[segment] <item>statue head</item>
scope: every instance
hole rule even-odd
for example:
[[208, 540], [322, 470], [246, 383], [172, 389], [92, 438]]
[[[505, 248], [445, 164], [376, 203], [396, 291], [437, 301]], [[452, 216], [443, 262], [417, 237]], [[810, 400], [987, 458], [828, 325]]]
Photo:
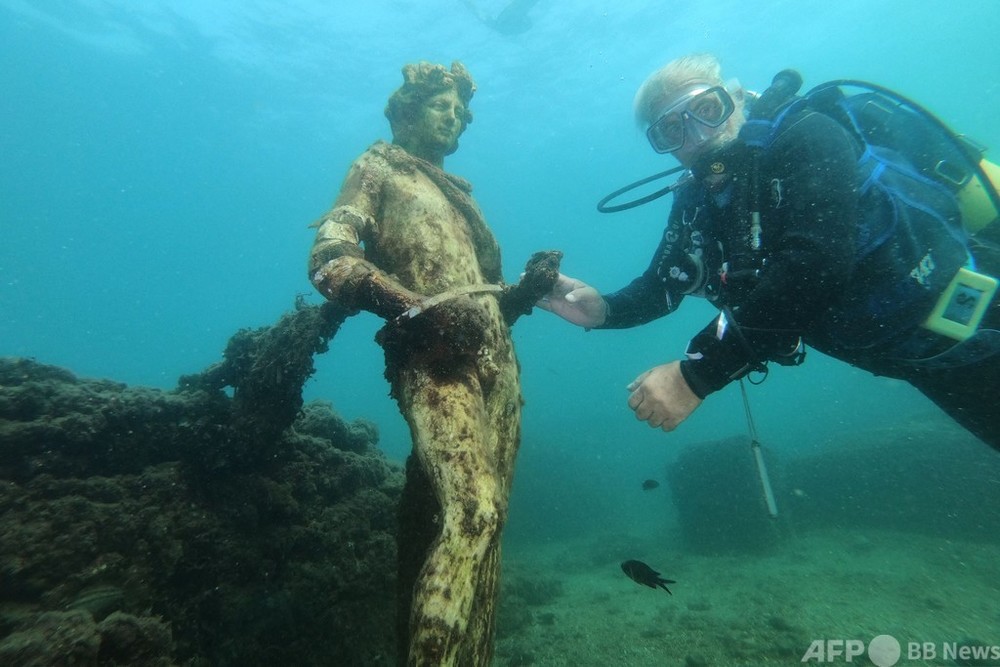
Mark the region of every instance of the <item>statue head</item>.
[[404, 84], [391, 95], [385, 109], [385, 114], [391, 125], [394, 142], [413, 154], [437, 164], [442, 162], [444, 156], [456, 152], [458, 145], [458, 138], [472, 120], [468, 105], [476, 88], [471, 76], [462, 63], [454, 61], [449, 72], [443, 65], [424, 62], [405, 65], [402, 70]]

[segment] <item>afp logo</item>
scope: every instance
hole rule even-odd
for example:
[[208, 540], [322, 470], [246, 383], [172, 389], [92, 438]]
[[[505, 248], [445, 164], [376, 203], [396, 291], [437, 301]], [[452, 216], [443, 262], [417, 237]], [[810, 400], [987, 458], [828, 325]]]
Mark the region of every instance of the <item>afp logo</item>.
[[877, 667], [891, 667], [897, 664], [901, 656], [901, 645], [895, 638], [889, 635], [879, 635], [872, 639], [867, 648], [862, 640], [852, 639], [836, 639], [814, 640], [800, 660], [804, 663], [814, 662], [821, 663], [845, 662], [852, 663], [856, 657], [864, 656], [866, 652], [870, 661]]

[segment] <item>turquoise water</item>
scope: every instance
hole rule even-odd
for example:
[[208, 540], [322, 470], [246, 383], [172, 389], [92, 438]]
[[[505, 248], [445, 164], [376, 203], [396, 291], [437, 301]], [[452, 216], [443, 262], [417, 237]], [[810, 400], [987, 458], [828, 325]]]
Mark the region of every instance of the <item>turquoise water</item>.
[[[607, 291], [620, 287], [646, 267], [670, 203], [664, 200], [613, 217], [596, 212], [594, 203], [610, 190], [673, 164], [651, 152], [631, 119], [631, 96], [650, 72], [671, 58], [697, 50], [717, 53], [728, 75], [759, 91], [780, 68], [797, 67], [809, 86], [841, 76], [878, 81], [924, 103], [955, 127], [988, 145], [1000, 146], [997, 36], [1000, 32], [1000, 4], [993, 0], [935, 1], [642, 2], [634, 0], [540, 0], [525, 14], [531, 25], [510, 35], [491, 28], [465, 3], [454, 1], [287, 2], [189, 1], [140, 2], [0, 0], [0, 355], [30, 356], [84, 375], [164, 388], [217, 360], [229, 336], [239, 328], [270, 324], [302, 294], [319, 303], [305, 276], [305, 258], [313, 237], [307, 225], [327, 209], [351, 160], [375, 139], [390, 137], [382, 110], [405, 62], [463, 60], [477, 81], [473, 122], [445, 168], [468, 179], [503, 249], [505, 277], [514, 282], [531, 252], [554, 247], [565, 252], [563, 271]], [[566, 534], [578, 537], [606, 524], [659, 531], [664, 507], [629, 501], [643, 479], [660, 476], [676, 455], [699, 442], [747, 433], [737, 387], [716, 394], [674, 434], [652, 431], [634, 420], [625, 403], [625, 386], [637, 373], [680, 356], [689, 337], [712, 317], [705, 303], [688, 302], [679, 313], [637, 330], [586, 333], [539, 312], [514, 328], [525, 392], [524, 437], [508, 537], [514, 541]], [[873, 377], [813, 352], [801, 369], [778, 369], [749, 395], [764, 446], [783, 457], [820, 451], [832, 442], [852, 442], [875, 430], [936, 419], [937, 409], [902, 383]], [[365, 417], [380, 424], [384, 452], [399, 460], [409, 451], [408, 434], [382, 378], [382, 353], [372, 340], [380, 322], [363, 314], [344, 325], [307, 388], [308, 397], [330, 400], [346, 418]], [[506, 2], [475, 2], [483, 17], [497, 16]]]
[[[314, 298], [303, 268], [312, 233], [306, 226], [332, 202], [349, 162], [374, 139], [389, 137], [382, 109], [405, 61], [463, 59], [478, 82], [474, 121], [445, 167], [468, 178], [503, 248], [506, 278], [514, 281], [530, 252], [548, 247], [565, 251], [564, 271], [610, 291], [642, 271], [661, 229], [668, 201], [611, 216], [596, 213], [595, 200], [622, 184], [671, 165], [671, 158], [652, 154], [631, 119], [631, 96], [647, 74], [670, 58], [692, 51], [713, 51], [748, 88], [762, 89], [779, 68], [797, 67], [809, 85], [843, 75], [882, 82], [924, 102], [956, 127], [988, 144], [1000, 144], [995, 118], [1000, 85], [988, 72], [999, 62], [991, 44], [1000, 28], [1000, 9], [995, 2], [775, 2], [753, 10], [745, 3], [559, 2], [542, 1], [529, 10], [530, 29], [510, 36], [488, 28], [462, 2], [371, 2], [366, 10], [333, 8], [326, 3], [160, 2], [26, 2], [0, 1], [0, 47], [5, 92], [0, 98], [0, 226], [0, 352], [67, 366], [81, 374], [161, 387], [216, 360], [228, 336], [239, 327], [269, 324], [302, 292]], [[526, 439], [546, 441], [580, 431], [588, 434], [573, 450], [630, 461], [718, 434], [721, 423], [739, 431], [742, 418], [733, 390], [712, 399], [678, 433], [665, 437], [631, 421], [622, 389], [637, 373], [680, 354], [689, 336], [711, 317], [706, 304], [689, 301], [679, 313], [639, 330], [586, 334], [542, 313], [522, 321], [514, 331], [524, 368]], [[778, 446], [790, 446], [817, 429], [845, 430], [931, 409], [913, 392], [812, 355], [805, 368], [777, 371], [753, 396], [760, 428]], [[369, 416], [382, 424], [384, 448], [398, 458], [407, 452], [407, 435], [380, 375], [381, 355], [370, 339], [378, 323], [361, 316], [342, 331], [308, 391], [333, 401], [346, 416]], [[481, 2], [484, 15], [496, 15], [504, 3]]]

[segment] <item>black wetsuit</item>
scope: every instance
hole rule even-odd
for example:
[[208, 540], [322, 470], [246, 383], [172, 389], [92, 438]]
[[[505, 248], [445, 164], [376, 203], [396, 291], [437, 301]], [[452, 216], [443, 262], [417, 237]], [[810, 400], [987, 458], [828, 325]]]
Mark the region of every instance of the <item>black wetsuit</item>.
[[[946, 285], [968, 258], [964, 239], [957, 240], [941, 223], [925, 219], [922, 205], [903, 212], [877, 187], [869, 189], [858, 159], [862, 147], [836, 122], [822, 114], [806, 112], [787, 120], [778, 136], [759, 158], [758, 178], [751, 178], [751, 150], [736, 140], [717, 157], [729, 176], [710, 190], [707, 179], [693, 181], [676, 193], [666, 230], [647, 270], [623, 289], [606, 296], [610, 313], [602, 328], [623, 328], [639, 325], [674, 311], [686, 293], [706, 297], [723, 312], [692, 339], [680, 369], [691, 389], [702, 398], [769, 361], [799, 361], [800, 340], [825, 353], [872, 372], [908, 380], [977, 436], [1000, 450], [1000, 411], [992, 407], [1000, 393], [1000, 347], [969, 364], [970, 355], [954, 354], [938, 367], [914, 365], [913, 359], [928, 359], [954, 348], [955, 341], [921, 327]], [[760, 250], [751, 248], [752, 230], [748, 210], [761, 212]], [[950, 197], [939, 202], [943, 217], [958, 226], [958, 211]], [[982, 326], [1000, 328], [1000, 307], [996, 298]], [[979, 268], [995, 275], [1000, 264], [986, 249]], [[882, 223], [895, 213], [894, 223]], [[754, 182], [760, 194], [752, 195]]]

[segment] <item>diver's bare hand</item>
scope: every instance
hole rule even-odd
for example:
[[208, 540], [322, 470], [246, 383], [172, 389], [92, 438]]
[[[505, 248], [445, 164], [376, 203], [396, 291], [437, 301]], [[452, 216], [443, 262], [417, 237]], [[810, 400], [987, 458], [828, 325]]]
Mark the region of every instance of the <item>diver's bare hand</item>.
[[552, 312], [566, 320], [581, 327], [590, 328], [603, 324], [607, 317], [608, 307], [606, 302], [596, 289], [579, 280], [560, 274], [550, 293], [537, 302], [536, 307]]
[[672, 431], [697, 408], [701, 405], [702, 399], [698, 398], [689, 387], [680, 370], [680, 361], [675, 361], [668, 364], [657, 366], [637, 377], [627, 388], [631, 392], [627, 403], [640, 421], [645, 421], [653, 428], [661, 428], [665, 431]]

